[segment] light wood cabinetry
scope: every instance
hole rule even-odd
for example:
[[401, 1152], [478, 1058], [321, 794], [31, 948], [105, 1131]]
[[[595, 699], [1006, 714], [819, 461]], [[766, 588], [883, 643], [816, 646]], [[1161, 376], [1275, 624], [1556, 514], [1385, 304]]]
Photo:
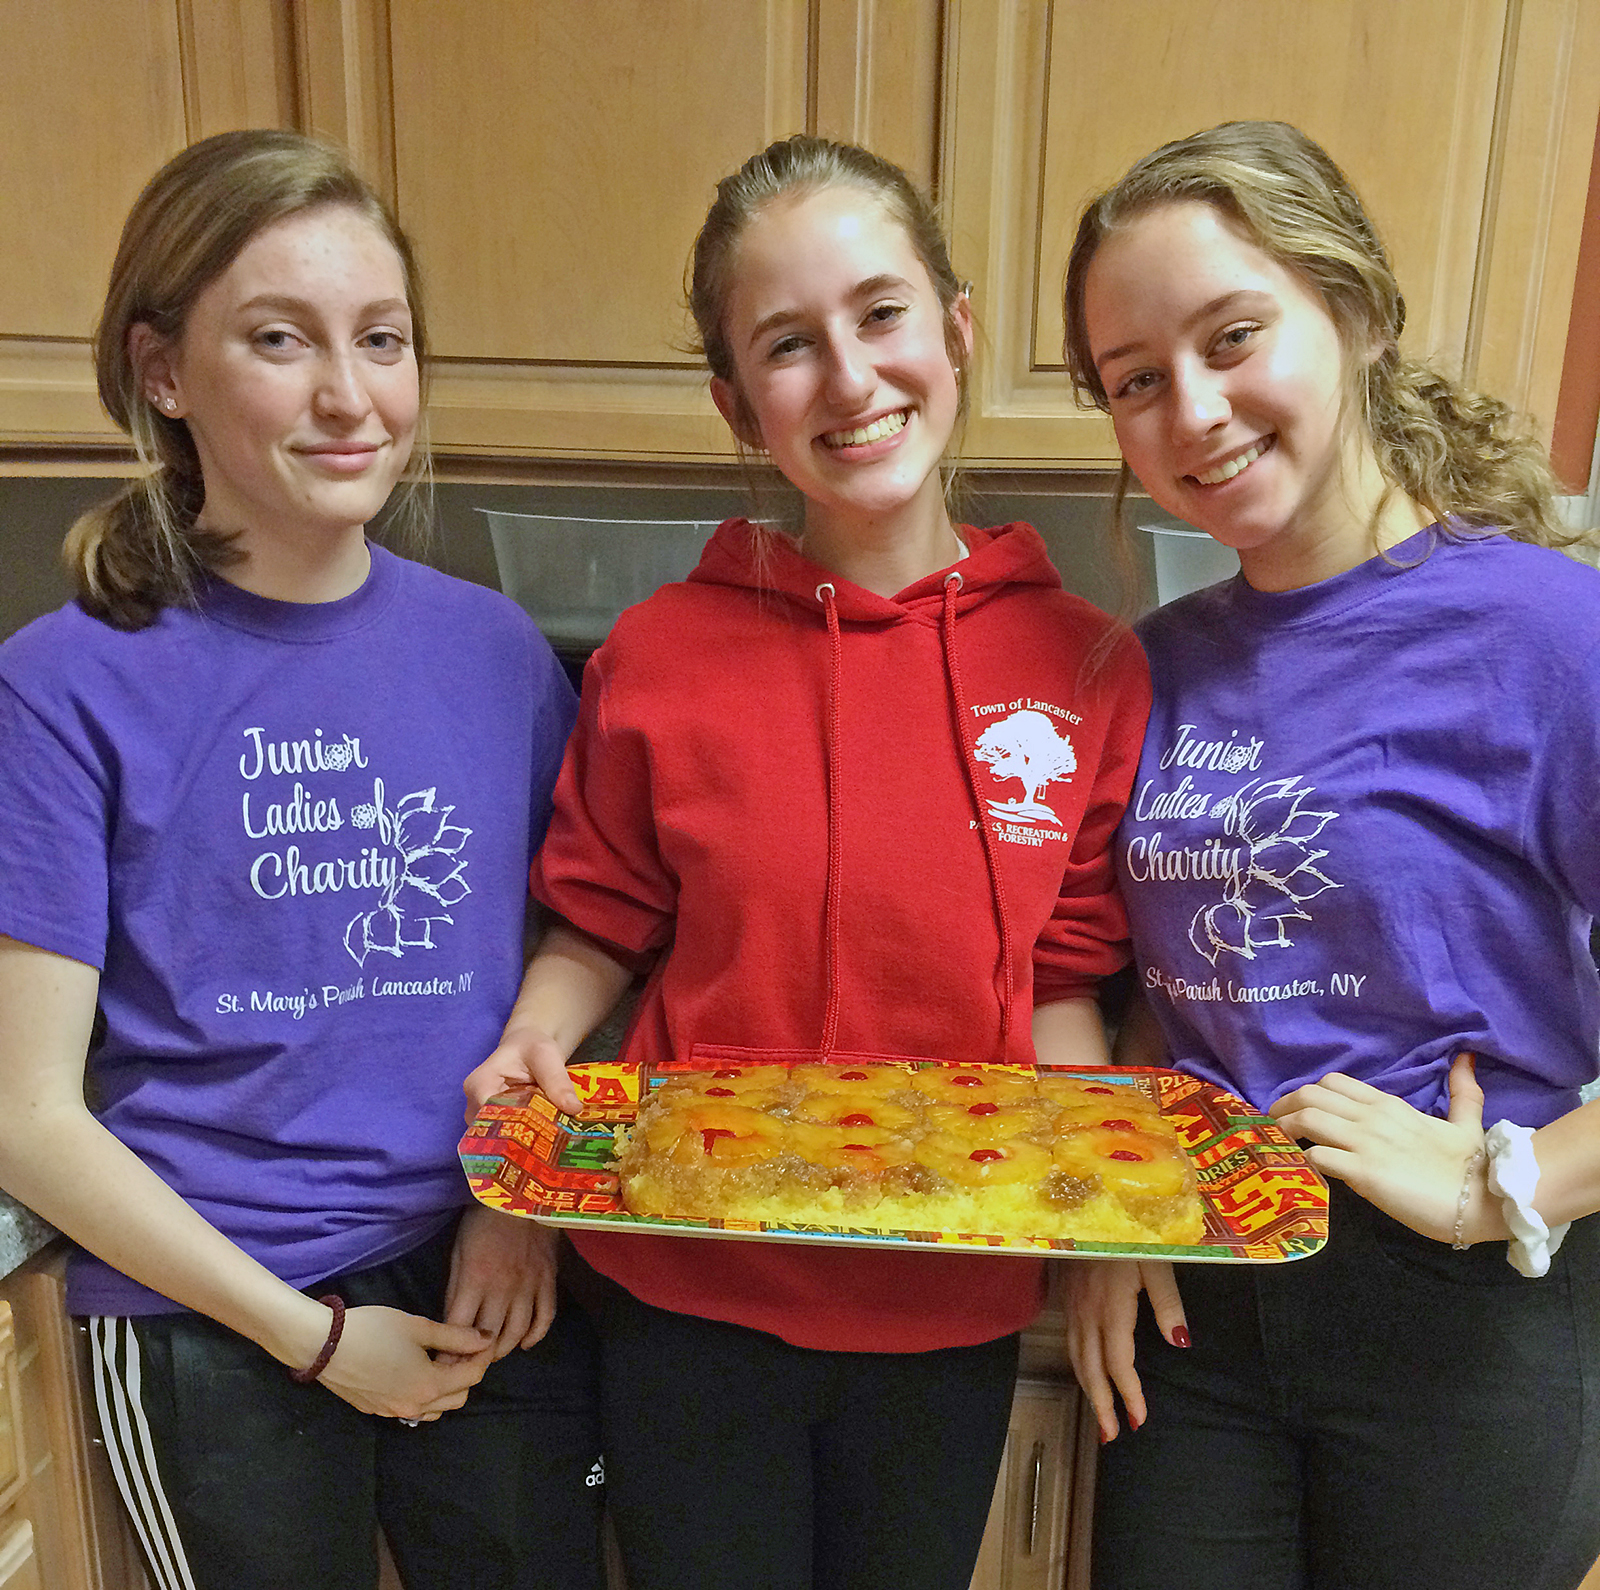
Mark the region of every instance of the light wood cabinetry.
[[1116, 0], [1114, 4], [1029, 0], [952, 0], [946, 67], [945, 191], [958, 265], [977, 281], [976, 307], [989, 341], [965, 449], [971, 457], [1015, 464], [1092, 463], [1117, 457], [1107, 420], [1075, 410], [1061, 366], [1063, 269], [1082, 204], [1155, 146], [1226, 119], [1291, 120], [1325, 145], [1353, 179], [1387, 239], [1408, 303], [1407, 350], [1437, 356], [1538, 417], [1547, 437], [1554, 414], [1600, 90], [1600, 9], [1589, 0]]
[[0, 1588], [14, 1590], [148, 1590], [96, 1433], [96, 1416], [85, 1400], [78, 1331], [65, 1312], [62, 1262], [57, 1251], [32, 1260], [0, 1282]]
[[[664, 7], [655, 0], [587, 0], [583, 6], [440, 6], [417, 0], [340, 7], [357, 25], [312, 37], [305, 65], [317, 131], [361, 132], [366, 168], [388, 175], [402, 222], [416, 242], [430, 289], [436, 357], [430, 424], [440, 452], [631, 459], [728, 458], [732, 445], [708, 398], [682, 302], [686, 256], [719, 179], [771, 138], [811, 126], [876, 144], [926, 177], [934, 174], [939, 7], [930, 0], [877, 5], [831, 0], [710, 0], [692, 7]], [[355, 84], [358, 103], [378, 107], [375, 118], [348, 117], [339, 84]]]
[[[0, 1590], [147, 1590], [87, 1406], [78, 1332], [65, 1313], [60, 1258], [46, 1255], [0, 1281]], [[972, 1590], [1088, 1590], [1088, 1521], [1096, 1450], [1094, 1428], [1074, 1384], [1059, 1378], [1059, 1315], [1048, 1309], [1027, 1339], [1003, 1462]], [[399, 1581], [384, 1552], [381, 1590], [399, 1590]], [[614, 1552], [609, 1565], [612, 1590], [626, 1590]]]
[[13, 1312], [8, 1302], [0, 1300], [0, 1588], [19, 1590], [40, 1584], [32, 1524], [18, 1505], [28, 1486], [27, 1457], [22, 1435], [21, 1388]]
[[84, 457], [119, 440], [96, 404], [86, 347], [120, 221], [143, 178], [188, 140], [232, 126], [291, 124], [344, 141], [396, 206], [418, 244], [434, 310], [433, 431], [447, 470], [453, 460], [727, 461], [730, 443], [707, 397], [681, 306], [684, 261], [717, 179], [768, 139], [803, 127], [871, 144], [936, 188], [952, 228], [957, 268], [972, 278], [982, 335], [965, 457], [999, 467], [1102, 465], [1116, 457], [1107, 422], [1073, 407], [1060, 361], [1062, 269], [1080, 204], [1156, 143], [1228, 117], [1286, 117], [1325, 143], [1349, 171], [1388, 236], [1409, 302], [1408, 347], [1440, 356], [1549, 424], [1555, 410], [1600, 89], [1600, 5], [1594, 0], [981, 0], [703, 0], [584, 0], [583, 5], [451, 0], [0, 0], [0, 419], [0, 464], [45, 467], [67, 447]]
[[292, 124], [343, 142], [389, 197], [418, 244], [434, 314], [433, 434], [442, 451], [501, 457], [731, 458], [730, 443], [709, 399], [680, 306], [685, 255], [719, 178], [767, 140], [809, 126], [874, 145], [931, 181], [936, 153], [940, 8], [938, 1], [708, 0], [688, 8], [650, 0], [585, 0], [584, 5], [438, 4], [428, 0], [240, 0], [204, 6], [131, 0], [0, 0], [0, 34], [20, 43], [0, 70], [0, 244], [0, 301], [0, 445], [24, 465], [58, 446], [116, 445], [120, 439], [98, 408], [86, 349], [121, 220], [144, 178], [189, 140], [234, 126]]
[[1024, 1379], [1018, 1383], [1003, 1461], [971, 1590], [1088, 1590], [1087, 1503], [1091, 1501], [1095, 1438], [1092, 1425], [1085, 1431], [1081, 1397], [1072, 1382]]
[[286, 123], [294, 117], [292, 55], [284, 21], [287, 8], [270, 0], [209, 0], [206, 4], [154, 3], [150, 0], [0, 0], [0, 302], [0, 440], [25, 457], [35, 448], [122, 445], [124, 440], [99, 407], [87, 350], [123, 218], [144, 182], [162, 162], [195, 138], [234, 127]]

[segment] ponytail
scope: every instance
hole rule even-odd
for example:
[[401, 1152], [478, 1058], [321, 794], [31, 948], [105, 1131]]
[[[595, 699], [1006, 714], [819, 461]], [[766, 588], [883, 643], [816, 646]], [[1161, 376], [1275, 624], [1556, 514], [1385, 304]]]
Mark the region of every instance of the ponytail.
[[1390, 351], [1366, 371], [1364, 412], [1380, 466], [1386, 477], [1442, 525], [1452, 522], [1474, 529], [1500, 529], [1516, 540], [1558, 548], [1580, 545], [1588, 535], [1565, 528], [1555, 504], [1557, 485], [1544, 447], [1518, 423], [1511, 408], [1492, 397], [1468, 389], [1426, 363], [1399, 359]]

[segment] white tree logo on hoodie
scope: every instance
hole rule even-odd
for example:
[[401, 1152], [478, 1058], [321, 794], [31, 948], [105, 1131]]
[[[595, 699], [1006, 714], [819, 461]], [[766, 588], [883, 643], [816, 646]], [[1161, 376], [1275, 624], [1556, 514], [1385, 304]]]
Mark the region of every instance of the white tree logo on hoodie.
[[975, 743], [974, 758], [989, 765], [998, 781], [1016, 780], [1023, 786], [1022, 798], [1006, 801], [988, 800], [988, 812], [996, 819], [1014, 822], [1047, 822], [1061, 827], [1061, 819], [1051, 807], [1043, 802], [1042, 793], [1051, 783], [1067, 779], [1076, 770], [1077, 760], [1070, 738], [1056, 728], [1051, 718], [1044, 712], [1024, 708], [986, 727]]

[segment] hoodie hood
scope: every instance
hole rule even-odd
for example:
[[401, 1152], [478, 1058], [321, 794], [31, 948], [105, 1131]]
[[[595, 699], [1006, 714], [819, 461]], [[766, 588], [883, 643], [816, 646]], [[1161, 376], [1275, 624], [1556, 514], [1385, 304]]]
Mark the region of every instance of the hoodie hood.
[[956, 564], [930, 574], [891, 597], [883, 597], [834, 574], [804, 556], [787, 535], [759, 529], [743, 518], [723, 522], [707, 544], [688, 582], [752, 589], [790, 601], [820, 617], [818, 586], [830, 583], [834, 588], [839, 620], [842, 624], [895, 622], [913, 619], [937, 625], [942, 619], [945, 578], [952, 568], [962, 575], [955, 608], [958, 617], [987, 602], [1005, 586], [1036, 586], [1059, 590], [1061, 582], [1035, 529], [1021, 522], [989, 530], [957, 525], [955, 531], [968, 548], [968, 556]]

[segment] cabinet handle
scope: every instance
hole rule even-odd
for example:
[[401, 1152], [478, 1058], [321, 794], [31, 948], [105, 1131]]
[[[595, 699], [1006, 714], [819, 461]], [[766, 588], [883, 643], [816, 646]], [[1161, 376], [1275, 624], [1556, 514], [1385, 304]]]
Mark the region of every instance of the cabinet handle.
[[1034, 1555], [1039, 1517], [1040, 1494], [1042, 1483], [1042, 1470], [1046, 1443], [1037, 1440], [1033, 1445], [1031, 1467], [1027, 1538], [1024, 1550], [1027, 1556]]

